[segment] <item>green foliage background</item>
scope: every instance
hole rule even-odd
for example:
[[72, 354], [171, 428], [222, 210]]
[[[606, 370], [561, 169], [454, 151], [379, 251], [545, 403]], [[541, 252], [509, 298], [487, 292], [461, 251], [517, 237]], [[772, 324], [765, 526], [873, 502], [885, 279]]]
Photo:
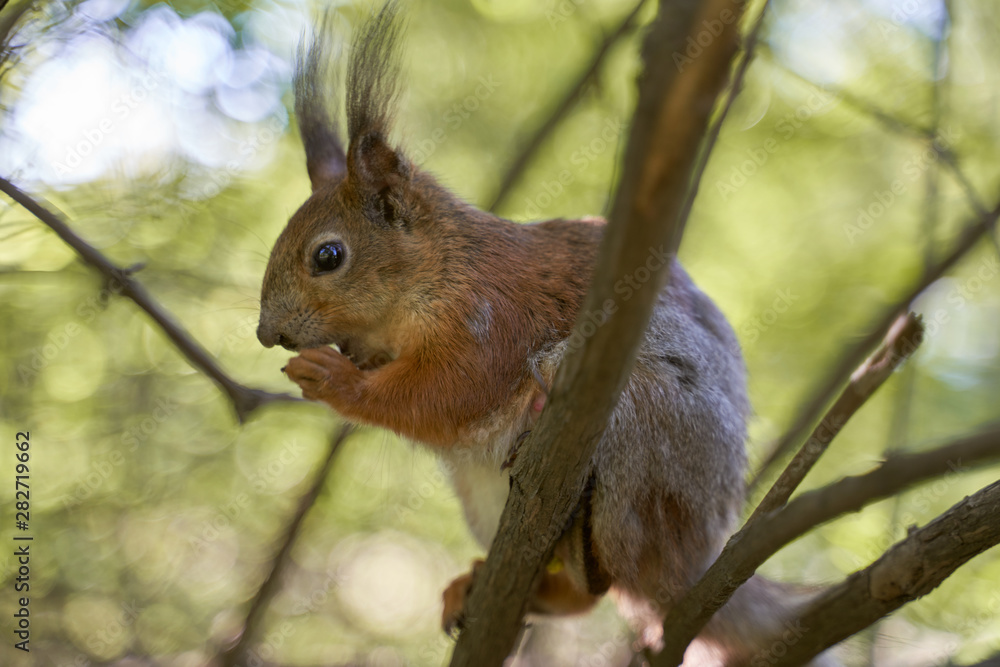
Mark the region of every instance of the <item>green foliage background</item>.
[[[4, 439], [0, 510], [5, 546], [12, 532], [14, 432], [31, 430], [32, 502], [31, 655], [12, 649], [13, 549], [0, 548], [3, 612], [0, 664], [81, 666], [143, 655], [162, 665], [201, 666], [233, 639], [299, 498], [325, 455], [338, 419], [321, 405], [282, 405], [267, 408], [241, 427], [217, 387], [192, 369], [136, 305], [103, 290], [102, 280], [41, 224], [7, 200], [0, 201], [0, 437]], [[990, 0], [956, 0], [939, 76], [931, 76], [936, 33], [921, 22], [939, 3], [781, 0], [772, 4], [761, 52], [729, 117], [705, 177], [680, 254], [696, 281], [717, 301], [739, 333], [749, 368], [754, 414], [750, 447], [754, 461], [786, 426], [844, 348], [918, 276], [928, 256], [940, 256], [973, 212], [958, 182], [924, 157], [924, 140], [889, 130], [861, 108], [803, 80], [824, 78], [910, 125], [932, 127], [935, 78], [941, 101], [940, 124], [971, 183], [989, 208], [999, 192], [1000, 7]], [[440, 590], [482, 552], [467, 533], [456, 498], [430, 454], [379, 430], [365, 429], [349, 438], [293, 552], [293, 564], [256, 651], [263, 664], [440, 665], [451, 649], [438, 628]], [[4, 175], [47, 199], [79, 233], [121, 265], [143, 264], [138, 278], [239, 382], [276, 391], [293, 390], [279, 371], [289, 353], [262, 349], [255, 337], [258, 290], [270, 245], [309, 190], [284, 78], [284, 106], [258, 122], [227, 121], [234, 137], [258, 137], [262, 158], [214, 168], [177, 157], [138, 169], [112, 169], [82, 184], [49, 183], [25, 170]], [[603, 37], [632, 7], [619, 0], [516, 2], [449, 0], [413, 2], [409, 11], [408, 82], [397, 137], [419, 162], [467, 200], [486, 206], [519, 148], [586, 65]], [[928, 447], [997, 418], [1000, 401], [1000, 293], [996, 246], [985, 243], [919, 300], [929, 333], [917, 356], [852, 421], [805, 485], [809, 488], [868, 469], [890, 449]], [[560, 126], [499, 213], [514, 218], [598, 215], [607, 208], [634, 100], [639, 41], [634, 35], [619, 44], [577, 108]], [[973, 660], [1000, 649], [1000, 560], [991, 552], [974, 560], [932, 594], [856, 640], [845, 654], [848, 664], [926, 665]], [[823, 584], [867, 564], [895, 540], [998, 476], [995, 468], [954, 474], [824, 527], [786, 549], [765, 566], [771, 576]], [[587, 618], [538, 624], [528, 641], [534, 664], [619, 664], [626, 650], [611, 604]], [[74, 36], [73, 5], [43, 5], [4, 74], [2, 122], [7, 127], [36, 71], [60, 53], [48, 47]], [[254, 0], [216, 5], [172, 3], [180, 18], [218, 11], [232, 26], [231, 48], [244, 49], [260, 36], [245, 26], [315, 11], [310, 5]], [[102, 25], [110, 36], [126, 36], [143, 14], [165, 6], [136, 1]], [[354, 23], [366, 6], [339, 3], [333, 12], [342, 29]], [[287, 60], [294, 44], [277, 38], [264, 45]]]

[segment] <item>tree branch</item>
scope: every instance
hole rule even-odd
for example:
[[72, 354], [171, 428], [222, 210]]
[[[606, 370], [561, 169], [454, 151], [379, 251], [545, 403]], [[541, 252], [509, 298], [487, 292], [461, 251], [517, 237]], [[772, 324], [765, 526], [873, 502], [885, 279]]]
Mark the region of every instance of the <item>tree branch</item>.
[[1000, 510], [1000, 480], [966, 498], [922, 528], [911, 532], [906, 538], [895, 545], [869, 567], [852, 575], [840, 584], [827, 590], [811, 603], [799, 618], [798, 626], [803, 632], [802, 636], [787, 647], [787, 653], [769, 662], [776, 667], [798, 667], [821, 652], [909, 602], [928, 594], [957, 569], [973, 557], [1000, 543], [1000, 522], [996, 518]]
[[[727, 0], [661, 2], [660, 13], [644, 43], [645, 70], [641, 78], [638, 105], [627, 148], [623, 174], [599, 254], [593, 281], [577, 321], [576, 333], [589, 314], [602, 312], [608, 317], [581, 346], [571, 346], [562, 360], [544, 411], [514, 464], [510, 494], [489, 554], [467, 601], [467, 624], [452, 656], [451, 666], [500, 667], [515, 644], [531, 588], [579, 500], [589, 468], [589, 462], [630, 372], [654, 302], [669, 273], [666, 261], [631, 299], [617, 303], [614, 282], [647, 262], [651, 247], [671, 256], [676, 251], [684, 221], [679, 216], [701, 140], [715, 102], [726, 81], [737, 42], [737, 21], [729, 22], [698, 59], [676, 68], [671, 57], [683, 51], [684, 41], [700, 22], [728, 11], [738, 18], [743, 3]], [[616, 306], [608, 315], [608, 302]]]
[[951, 472], [963, 472], [975, 466], [1000, 460], [1000, 423], [994, 423], [983, 431], [951, 444], [928, 451], [891, 456], [881, 466], [864, 475], [845, 478], [827, 486], [801, 495], [779, 510], [761, 516], [735, 534], [712, 566], [680, 602], [669, 610], [665, 623], [664, 650], [654, 665], [679, 665], [685, 649], [711, 617], [754, 572], [773, 554], [814, 527], [848, 512], [856, 511], [873, 502], [889, 497], [923, 481]]
[[520, 152], [511, 164], [504, 176], [488, 210], [496, 212], [506, 200], [539, 150], [566, 115], [570, 112], [589, 84], [597, 75], [613, 46], [629, 34], [634, 27], [636, 19], [646, 0], [640, 0], [618, 26], [603, 41], [595, 53], [589, 66], [577, 80], [567, 91], [551, 115], [524, 144]]
[[332, 439], [327, 455], [320, 469], [316, 474], [308, 490], [300, 497], [295, 514], [291, 518], [281, 546], [273, 560], [271, 569], [251, 602], [241, 634], [237, 643], [221, 654], [222, 667], [238, 667], [244, 659], [244, 655], [253, 640], [258, 634], [265, 610], [278, 591], [282, 577], [288, 566], [291, 550], [300, 534], [305, 515], [315, 502], [331, 470], [336, 456], [342, 444], [353, 431], [353, 425], [345, 423]]
[[909, 313], [897, 319], [879, 349], [856, 370], [840, 396], [755, 509], [747, 524], [751, 523], [759, 517], [784, 505], [836, 436], [857, 411], [891, 375], [898, 366], [917, 349], [923, 338], [924, 328], [918, 316]]
[[121, 294], [129, 298], [148, 314], [193, 366], [213, 380], [230, 400], [241, 424], [259, 407], [276, 401], [296, 401], [301, 400], [286, 394], [277, 394], [247, 387], [230, 378], [218, 365], [208, 352], [196, 342], [186, 330], [172, 318], [131, 274], [133, 270], [121, 268], [112, 262], [98, 250], [80, 237], [61, 219], [6, 179], [0, 177], [0, 189], [51, 229], [81, 257], [84, 262], [97, 270], [104, 276], [109, 293]]

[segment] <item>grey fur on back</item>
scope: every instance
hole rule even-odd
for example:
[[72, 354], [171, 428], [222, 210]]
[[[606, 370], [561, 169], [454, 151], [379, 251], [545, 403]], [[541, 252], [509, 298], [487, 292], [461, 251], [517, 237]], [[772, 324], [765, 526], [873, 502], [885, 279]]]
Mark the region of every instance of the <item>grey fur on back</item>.
[[[746, 424], [750, 414], [744, 362], [735, 334], [713, 302], [697, 288], [677, 262], [673, 262], [669, 284], [660, 295], [631, 376], [595, 455], [596, 484], [593, 521], [597, 548], [614, 581], [620, 607], [639, 625], [643, 643], [658, 644], [664, 611], [697, 580], [719, 552], [735, 528], [745, 498]], [[814, 593], [754, 575], [715, 616], [689, 650], [686, 662], [747, 666], [767, 651], [763, 644], [794, 621], [796, 609]], [[809, 663], [814, 667], [837, 667], [838, 661], [828, 651]]]
[[594, 532], [602, 541], [597, 546], [609, 572], [621, 588], [666, 603], [694, 581], [731, 533], [743, 500], [746, 424], [749, 412], [744, 364], [735, 335], [718, 309], [693, 283], [677, 262], [673, 262], [669, 284], [660, 296], [638, 354], [636, 365], [595, 454], [596, 483]]

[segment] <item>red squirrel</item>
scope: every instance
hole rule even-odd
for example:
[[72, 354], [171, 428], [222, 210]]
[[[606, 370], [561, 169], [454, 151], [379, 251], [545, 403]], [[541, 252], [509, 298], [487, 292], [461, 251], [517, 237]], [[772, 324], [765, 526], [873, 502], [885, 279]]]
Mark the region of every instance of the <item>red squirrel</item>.
[[[474, 536], [488, 549], [509, 491], [508, 460], [538, 417], [588, 287], [604, 227], [603, 221], [555, 219], [520, 225], [477, 209], [448, 191], [388, 140], [399, 91], [401, 21], [392, 1], [360, 26], [348, 59], [346, 78], [346, 152], [339, 138], [328, 74], [328, 39], [321, 29], [307, 49], [300, 47], [294, 85], [296, 111], [313, 191], [275, 242], [263, 281], [258, 339], [266, 347], [278, 345], [299, 353], [284, 370], [309, 399], [325, 402], [347, 420], [387, 428], [430, 448], [444, 458]], [[746, 421], [749, 413], [744, 365], [737, 339], [723, 315], [673, 260], [668, 285], [660, 294], [630, 378], [594, 456], [587, 490], [548, 567], [541, 573], [528, 611], [558, 615], [586, 611], [609, 589], [640, 627], [643, 643], [656, 645], [665, 608], [689, 587], [718, 553], [738, 518], [744, 491]], [[692, 650], [728, 665], [749, 664], [767, 650], [758, 645], [792, 618], [778, 586], [755, 577], [716, 615]], [[443, 621], [446, 631], [461, 625], [463, 601], [474, 581], [475, 568], [445, 590]]]

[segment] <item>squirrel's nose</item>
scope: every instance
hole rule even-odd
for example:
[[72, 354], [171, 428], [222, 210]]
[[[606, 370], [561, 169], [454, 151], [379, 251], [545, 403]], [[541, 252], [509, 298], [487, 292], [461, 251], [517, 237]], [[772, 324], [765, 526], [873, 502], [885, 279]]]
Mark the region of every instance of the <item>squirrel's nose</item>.
[[288, 338], [275, 327], [262, 321], [257, 328], [257, 338], [264, 347], [270, 348], [276, 345], [286, 346], [289, 342]]
[[295, 342], [290, 336], [274, 327], [261, 322], [258, 327], [257, 332], [257, 338], [264, 347], [269, 348], [279, 345], [289, 350], [293, 351], [297, 349]]
[[271, 328], [264, 325], [264, 323], [260, 323], [257, 329], [256, 334], [259, 341], [265, 348], [272, 348], [277, 342], [278, 333]]

